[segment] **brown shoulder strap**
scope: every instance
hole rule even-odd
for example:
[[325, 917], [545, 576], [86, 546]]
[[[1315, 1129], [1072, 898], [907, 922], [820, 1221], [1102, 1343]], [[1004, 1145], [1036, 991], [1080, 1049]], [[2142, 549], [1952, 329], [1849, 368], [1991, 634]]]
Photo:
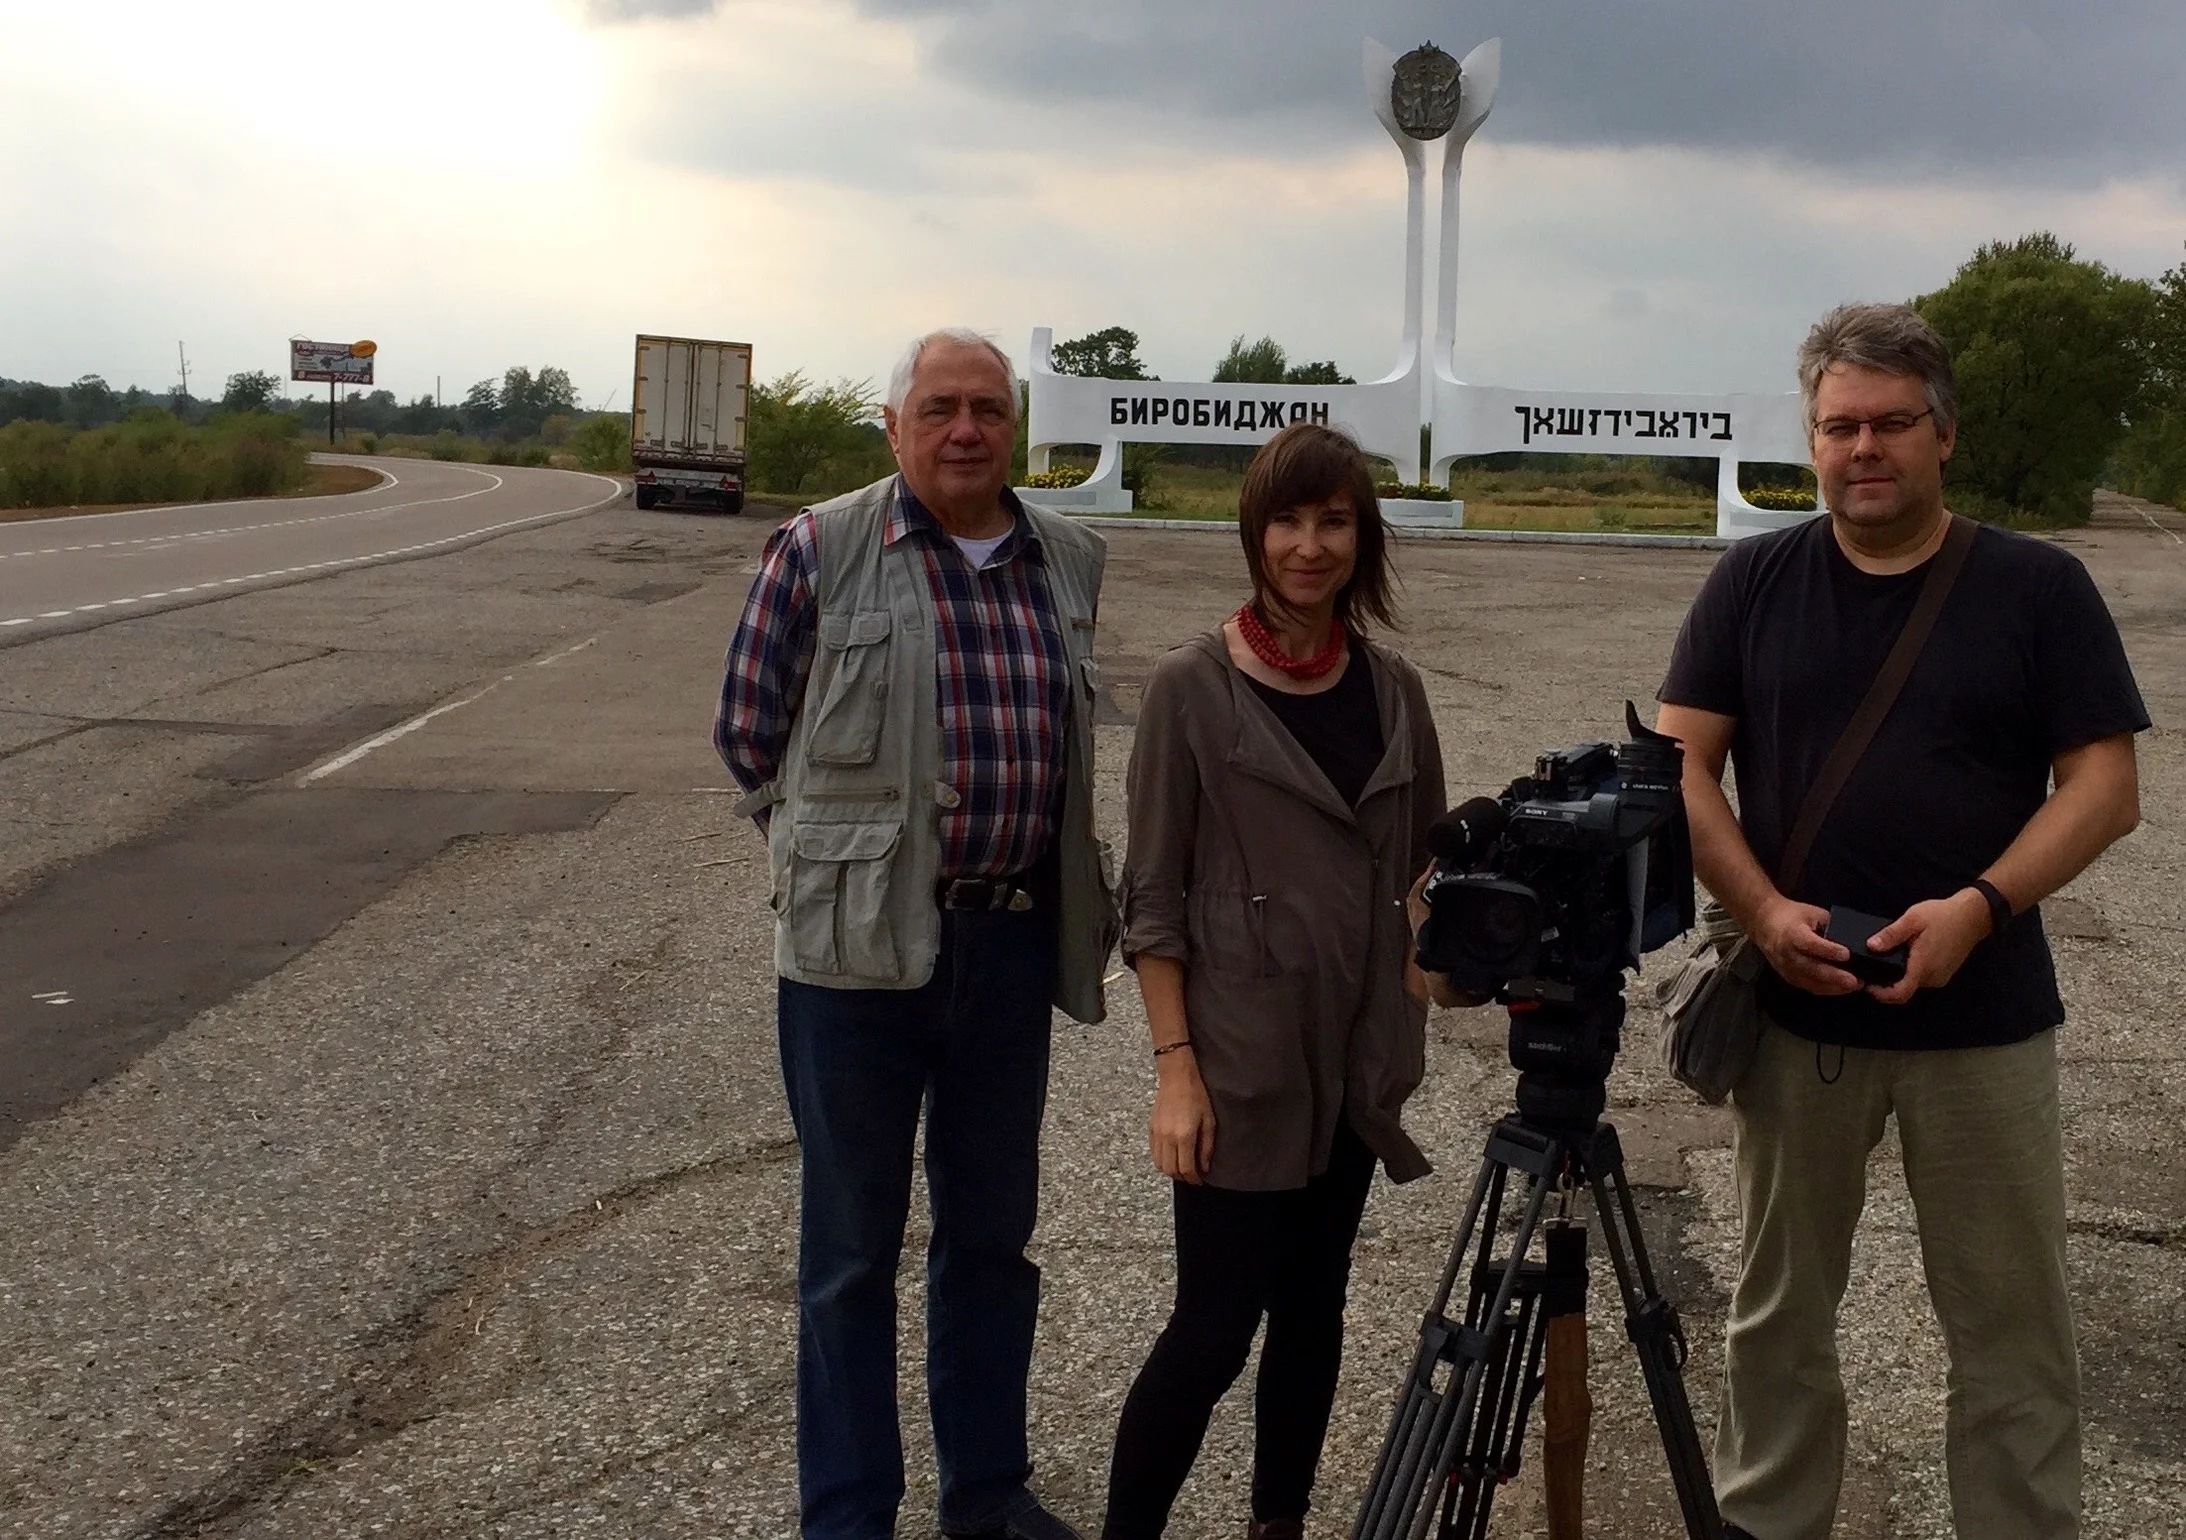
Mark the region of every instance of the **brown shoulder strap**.
[[1900, 694], [1920, 656], [1978, 532], [1976, 521], [1950, 514], [1951, 528], [1928, 571], [1912, 612], [1867, 693], [1828, 756], [1802, 802], [1786, 845], [1778, 882], [1779, 890], [1790, 896], [1798, 887], [1807, 857], [1829, 811]]

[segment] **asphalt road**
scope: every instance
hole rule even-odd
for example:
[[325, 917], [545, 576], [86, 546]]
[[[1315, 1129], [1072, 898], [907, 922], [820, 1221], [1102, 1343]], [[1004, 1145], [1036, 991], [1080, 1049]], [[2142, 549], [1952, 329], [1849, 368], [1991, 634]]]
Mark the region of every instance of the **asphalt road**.
[[371, 465], [387, 480], [362, 493], [327, 497], [256, 499], [0, 523], [0, 645], [197, 603], [245, 590], [309, 580], [335, 571], [445, 552], [467, 543], [604, 505], [620, 494], [619, 484], [605, 476], [424, 461], [335, 457], [346, 463]]
[[[613, 505], [421, 561], [376, 565], [0, 650], [0, 1093], [0, 1279], [0, 1537], [782, 1537], [794, 1528], [790, 1396], [797, 1163], [775, 1070], [765, 862], [706, 740], [722, 653], [769, 523]], [[2186, 1536], [2186, 1164], [2176, 1133], [2186, 1121], [2186, 765], [2186, 550], [2172, 516], [2118, 504], [2099, 528], [2066, 536], [2116, 612], [2158, 727], [2142, 741], [2144, 826], [2048, 909], [2071, 1023], [2062, 1042], [2073, 1277], [2085, 1378], [2090, 1540]], [[1457, 797], [1498, 788], [1540, 750], [1613, 730], [1627, 695], [1646, 699], [1711, 552], [1401, 543], [1406, 653], [1423, 667]], [[1171, 1282], [1167, 1192], [1143, 1155], [1150, 1076], [1143, 1017], [1126, 985], [1104, 1027], [1057, 1027], [1036, 1250], [1046, 1281], [1031, 1397], [1037, 1486], [1093, 1532], [1119, 1403], [1160, 1324]], [[1313, 1533], [1344, 1533], [1489, 1122], [1511, 1099], [1496, 1013], [1439, 1011], [1409, 1125], [1440, 1170], [1401, 1189], [1378, 1183], [1359, 1246], [1345, 1362]], [[1922, 1289], [1911, 1207], [1887, 1138], [1875, 1161], [1842, 1334], [1853, 1429], [1840, 1533], [1941, 1540], [1951, 1532], [1942, 1462], [1943, 1350]], [[1687, 1325], [1694, 1411], [1710, 1426], [1737, 1231], [1723, 1121], [1662, 1078], [1642, 1005], [1610, 1085], [1652, 1251]], [[1097, 814], [1115, 838], [1139, 684], [1163, 650], [1234, 607], [1241, 577], [1233, 535], [1114, 531], [1102, 615]], [[1597, 1256], [1589, 1532], [1608, 1540], [1677, 1532], [1661, 1453]], [[1171, 1531], [1194, 1539], [1242, 1532], [1251, 1434], [1249, 1383], [1223, 1403]], [[899, 1533], [930, 1537], [934, 1477], [920, 1384], [922, 1219], [914, 1220], [900, 1286], [910, 1494]], [[1532, 1461], [1498, 1503], [1497, 1535], [1539, 1531]]]

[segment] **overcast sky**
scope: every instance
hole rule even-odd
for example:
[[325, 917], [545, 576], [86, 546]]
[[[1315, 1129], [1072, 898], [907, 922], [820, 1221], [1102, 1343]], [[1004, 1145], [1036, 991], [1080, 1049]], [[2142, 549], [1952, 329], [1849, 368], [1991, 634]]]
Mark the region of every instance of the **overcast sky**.
[[1399, 51], [1428, 38], [1460, 55], [1491, 35], [1503, 38], [1502, 92], [1466, 159], [1458, 373], [1480, 383], [1602, 389], [1790, 389], [1790, 353], [1813, 315], [1845, 297], [1902, 298], [1940, 285], [1979, 242], [2046, 227], [2125, 273], [2152, 277], [2186, 255], [2186, 6], [2175, 0], [1486, 0], [1460, 5], [1351, 0], [382, 0], [343, 8], [284, 0], [0, 0], [0, 376], [172, 387], [180, 339], [201, 394], [238, 369], [285, 370], [287, 336], [379, 341], [380, 382], [407, 398], [441, 385], [448, 396], [512, 363], [568, 367], [588, 405], [627, 403], [631, 333], [650, 330], [753, 341], [759, 372], [882, 378], [905, 338], [938, 324], [975, 324], [1023, 360], [1030, 328], [1133, 327], [1151, 368], [1170, 379], [1204, 378], [1233, 334], [1263, 334], [1368, 379], [1392, 363], [1401, 315], [1402, 163], [1364, 104], [1359, 45], [1371, 33]]

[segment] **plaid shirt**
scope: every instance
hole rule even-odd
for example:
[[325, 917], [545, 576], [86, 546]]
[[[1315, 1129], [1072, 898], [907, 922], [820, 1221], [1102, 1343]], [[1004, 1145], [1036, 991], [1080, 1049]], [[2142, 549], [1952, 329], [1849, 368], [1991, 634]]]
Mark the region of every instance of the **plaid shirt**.
[[[1067, 747], [1068, 667], [1040, 547], [1012, 492], [1003, 492], [1015, 527], [978, 570], [900, 479], [884, 539], [916, 541], [936, 616], [936, 674], [943, 781], [960, 793], [957, 806], [941, 809], [941, 873], [948, 877], [1005, 876], [1028, 869], [1045, 850], [1059, 819]], [[772, 534], [728, 652], [714, 740], [731, 773], [747, 791], [776, 777], [811, 672], [817, 627], [817, 539], [815, 518], [808, 509]]]

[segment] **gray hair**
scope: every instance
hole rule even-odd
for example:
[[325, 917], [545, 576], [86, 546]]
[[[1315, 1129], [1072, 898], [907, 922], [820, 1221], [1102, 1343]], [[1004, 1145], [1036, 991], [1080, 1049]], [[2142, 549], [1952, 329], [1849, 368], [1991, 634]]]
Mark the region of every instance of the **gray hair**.
[[1000, 364], [1007, 379], [1009, 400], [1013, 418], [1019, 409], [1019, 380], [1010, 357], [989, 336], [967, 327], [944, 327], [925, 334], [911, 343], [892, 372], [886, 399], [889, 410], [900, 413], [910, 391], [918, 362], [927, 348], [938, 343], [953, 344], [987, 349]]
[[1957, 399], [1950, 352], [1944, 340], [1916, 310], [1905, 304], [1851, 303], [1834, 308], [1814, 325], [1799, 350], [1797, 364], [1806, 427], [1811, 433], [1815, 425], [1815, 400], [1821, 378], [1832, 365], [1846, 364], [1919, 379], [1939, 432], [1949, 431], [1956, 423]]

